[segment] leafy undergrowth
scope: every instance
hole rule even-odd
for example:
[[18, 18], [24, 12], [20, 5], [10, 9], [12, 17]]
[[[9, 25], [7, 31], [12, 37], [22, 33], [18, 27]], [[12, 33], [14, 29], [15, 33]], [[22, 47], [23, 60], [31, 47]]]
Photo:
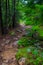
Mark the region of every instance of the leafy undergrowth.
[[31, 45], [31, 40], [30, 42], [29, 38], [23, 37], [18, 41], [18, 46], [21, 47], [21, 46], [24, 47], [29, 45], [30, 43]]
[[34, 39], [30, 37], [22, 37], [18, 42], [19, 49], [21, 47], [26, 47], [32, 45], [34, 46], [35, 43], [39, 42], [39, 40]]
[[18, 41], [18, 45], [19, 47], [23, 46], [23, 47], [31, 45], [35, 45], [36, 44], [37, 46], [37, 43], [41, 44], [42, 43], [43, 45], [43, 30], [40, 30], [42, 29], [38, 26], [33, 26], [31, 29], [27, 28], [26, 27], [26, 32], [24, 37], [23, 37]]
[[37, 48], [33, 46], [28, 46], [30, 47], [24, 47], [26, 48], [19, 49], [16, 55], [17, 60], [18, 60], [23, 57], [24, 57], [28, 60], [26, 60], [26, 65], [30, 64], [31, 65], [43, 65], [43, 52]]
[[32, 38], [32, 34], [33, 35], [40, 40], [42, 39], [43, 41], [43, 27], [36, 25], [38, 26], [32, 26], [32, 28], [30, 29], [27, 28], [26, 30], [28, 34], [27, 35], [27, 36], [31, 36]]
[[41, 26], [37, 26], [39, 25], [35, 26], [32, 26], [32, 30], [36, 30], [39, 34], [41, 36], [43, 36], [43, 26], [41, 29]]
[[31, 21], [25, 22], [25, 25], [28, 26], [29, 25], [31, 25], [35, 24]]
[[[17, 54], [16, 55], [16, 57], [18, 61], [20, 58], [25, 57], [26, 58], [26, 65], [43, 65], [43, 47], [42, 46], [43, 46], [43, 30], [42, 30], [43, 28], [39, 27], [39, 26], [32, 26], [32, 28], [30, 29], [29, 28], [26, 28], [26, 34], [18, 41], [18, 47], [19, 47]], [[42, 46], [40, 45], [42, 43]], [[39, 46], [41, 46], [40, 49]], [[36, 45], [37, 45], [37, 46]], [[42, 48], [42, 49], [41, 49]]]

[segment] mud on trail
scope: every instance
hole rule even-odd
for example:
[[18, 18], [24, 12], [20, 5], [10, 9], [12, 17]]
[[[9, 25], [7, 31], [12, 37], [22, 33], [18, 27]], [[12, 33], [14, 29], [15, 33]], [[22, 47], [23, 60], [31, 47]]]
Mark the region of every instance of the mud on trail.
[[[26, 26], [19, 26], [19, 27], [11, 31], [16, 32], [14, 33], [16, 34], [12, 35], [7, 34], [6, 36], [0, 37], [0, 65], [18, 65], [18, 63], [15, 56], [16, 56], [16, 52], [18, 51], [18, 47], [17, 43], [20, 38], [25, 34], [25, 30]], [[29, 26], [29, 28], [30, 28], [30, 27]]]

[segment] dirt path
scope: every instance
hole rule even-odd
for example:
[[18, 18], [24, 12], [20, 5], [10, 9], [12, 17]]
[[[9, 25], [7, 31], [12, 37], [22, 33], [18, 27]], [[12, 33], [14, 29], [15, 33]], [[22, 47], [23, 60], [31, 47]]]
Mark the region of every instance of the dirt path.
[[[15, 35], [11, 36], [10, 35], [6, 35], [5, 37], [0, 38], [0, 65], [18, 65], [17, 61], [16, 60], [16, 56], [15, 58], [16, 53], [18, 50], [18, 44], [17, 46], [18, 39], [20, 39], [23, 35], [25, 32], [26, 25], [25, 27], [23, 26], [21, 26], [12, 31], [16, 32], [15, 33]], [[27, 28], [31, 28], [29, 27], [31, 26], [27, 27]]]

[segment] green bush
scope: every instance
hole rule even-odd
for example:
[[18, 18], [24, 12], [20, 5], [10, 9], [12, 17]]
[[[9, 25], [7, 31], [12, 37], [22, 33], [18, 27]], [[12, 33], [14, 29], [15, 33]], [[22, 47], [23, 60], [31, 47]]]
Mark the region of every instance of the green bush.
[[25, 25], [43, 25], [43, 5], [36, 4], [34, 9], [30, 7], [25, 7], [28, 9], [25, 9], [25, 17], [26, 15], [25, 20], [26, 20]]
[[[38, 34], [39, 27], [38, 26], [34, 26], [30, 29], [27, 28], [26, 31], [25, 37], [22, 37], [18, 42], [18, 46], [25, 46], [25, 47], [30, 45], [34, 45], [34, 43], [36, 43], [40, 40], [38, 39], [39, 33], [36, 37], [36, 31]], [[34, 36], [34, 37], [33, 38], [33, 36]]]
[[27, 21], [26, 20], [25, 25], [32, 25], [35, 24], [31, 21]]
[[41, 29], [41, 27], [37, 25], [38, 26], [32, 26], [32, 28], [30, 29], [28, 28], [26, 29], [27, 35], [28, 36], [32, 37], [32, 34], [35, 38], [36, 36], [36, 39], [42, 40], [41, 39], [43, 40], [43, 26]]
[[35, 31], [35, 30], [38, 31], [40, 29], [38, 25], [34, 26], [32, 26], [32, 30]]
[[23, 37], [18, 41], [18, 45], [21, 46], [28, 46], [30, 44], [30, 40], [28, 38], [24, 37]]
[[23, 57], [24, 57], [28, 60], [26, 60], [26, 65], [28, 64], [32, 65], [30, 64], [35, 65], [43, 65], [43, 52], [35, 47], [31, 46], [27, 47], [24, 48], [20, 49], [19, 49], [16, 55], [17, 60], [18, 60]]

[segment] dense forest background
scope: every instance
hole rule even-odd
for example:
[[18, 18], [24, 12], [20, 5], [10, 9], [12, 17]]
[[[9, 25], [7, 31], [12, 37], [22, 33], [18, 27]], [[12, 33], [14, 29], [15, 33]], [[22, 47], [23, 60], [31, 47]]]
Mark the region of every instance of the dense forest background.
[[43, 0], [0, 0], [0, 65], [43, 65]]
[[0, 28], [2, 29], [0, 29], [2, 32], [2, 34], [4, 34], [8, 33], [8, 30], [11, 26], [13, 29], [16, 24], [17, 19], [16, 18], [17, 15], [16, 15], [18, 11], [17, 10], [16, 6], [18, 5], [18, 1], [12, 0], [14, 1], [10, 0], [2, 0], [4, 1], [0, 0]]
[[17, 27], [16, 23], [20, 22], [24, 21], [22, 22], [26, 24], [26, 25], [30, 24], [31, 25], [43, 25], [43, 0], [2, 0], [4, 1], [0, 0], [0, 29], [2, 32], [2, 34], [7, 33], [8, 33], [8, 29], [10, 28], [14, 28], [16, 25]]

